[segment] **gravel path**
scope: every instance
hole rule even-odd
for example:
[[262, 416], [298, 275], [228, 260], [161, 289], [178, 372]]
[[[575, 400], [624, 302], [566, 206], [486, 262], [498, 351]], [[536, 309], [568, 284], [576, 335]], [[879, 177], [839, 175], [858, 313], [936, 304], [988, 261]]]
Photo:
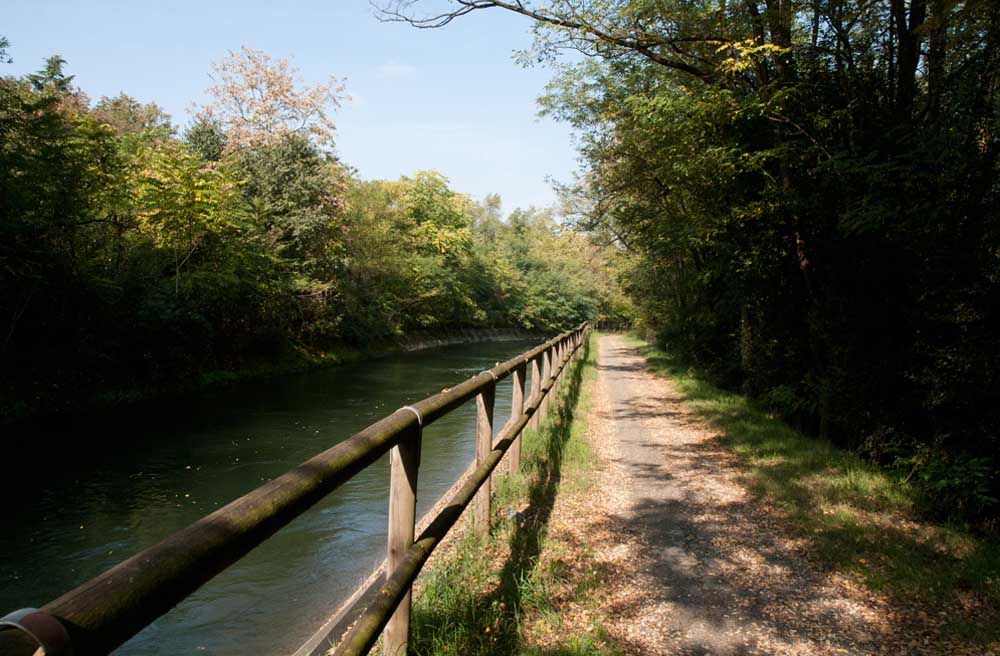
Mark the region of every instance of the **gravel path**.
[[585, 523], [606, 540], [598, 558], [613, 583], [602, 595], [609, 637], [630, 654], [698, 655], [703, 654], [881, 654], [885, 638], [884, 603], [848, 580], [819, 571], [809, 562], [803, 541], [795, 537], [778, 513], [757, 504], [739, 483], [741, 465], [735, 457], [718, 444], [712, 431], [686, 412], [672, 383], [645, 371], [645, 361], [620, 337], [604, 336], [599, 339], [598, 378], [589, 425], [589, 437], [604, 463], [597, 475], [593, 513]]

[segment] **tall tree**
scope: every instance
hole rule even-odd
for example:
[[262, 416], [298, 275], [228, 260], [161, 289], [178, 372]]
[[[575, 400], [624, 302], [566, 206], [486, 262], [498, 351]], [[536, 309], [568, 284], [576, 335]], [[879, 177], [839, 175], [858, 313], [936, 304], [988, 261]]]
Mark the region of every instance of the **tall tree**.
[[326, 82], [311, 86], [304, 85], [297, 77], [298, 70], [286, 59], [275, 59], [262, 51], [244, 46], [239, 51], [231, 51], [221, 60], [212, 64], [210, 76], [213, 83], [207, 91], [213, 100], [199, 110], [198, 119], [204, 121], [218, 121], [227, 135], [227, 148], [235, 149], [272, 144], [290, 135], [304, 136], [322, 149], [331, 149], [334, 143], [335, 128], [330, 115], [345, 99], [343, 83], [331, 76]]
[[111, 126], [120, 134], [133, 134], [149, 131], [164, 137], [172, 135], [174, 131], [170, 116], [163, 111], [157, 104], [152, 102], [144, 104], [122, 92], [114, 98], [102, 97], [90, 112], [97, 121]]
[[1000, 4], [988, 1], [719, 0], [456, 0], [448, 5], [406, 0], [381, 0], [381, 17], [425, 28], [442, 27], [473, 12], [506, 11], [534, 20], [535, 44], [522, 60], [553, 59], [565, 50], [586, 56], [563, 64], [543, 103], [545, 110], [577, 128], [587, 169], [565, 192], [581, 227], [605, 231], [635, 254], [629, 285], [647, 323], [679, 352], [727, 384], [742, 385], [803, 426], [896, 466], [911, 468], [941, 506], [981, 513], [1000, 495], [996, 404], [987, 400], [1000, 395], [1000, 352], [989, 335], [1000, 328], [1000, 279], [996, 275], [1000, 101]]

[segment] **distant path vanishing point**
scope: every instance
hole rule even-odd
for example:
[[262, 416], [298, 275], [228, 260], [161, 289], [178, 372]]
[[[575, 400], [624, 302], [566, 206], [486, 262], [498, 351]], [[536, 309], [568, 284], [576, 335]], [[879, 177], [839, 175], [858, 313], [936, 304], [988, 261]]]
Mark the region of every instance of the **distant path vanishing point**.
[[589, 423], [591, 440], [605, 462], [594, 492], [604, 521], [600, 533], [613, 539], [600, 556], [611, 575], [605, 601], [609, 636], [629, 654], [699, 655], [762, 654], [882, 654], [888, 634], [883, 602], [842, 576], [820, 572], [808, 559], [805, 541], [795, 536], [778, 515], [750, 496], [739, 481], [743, 468], [738, 459], [719, 444], [714, 433], [682, 406], [680, 394], [671, 382], [647, 372], [645, 360], [622, 337], [612, 335], [599, 337], [598, 379]]

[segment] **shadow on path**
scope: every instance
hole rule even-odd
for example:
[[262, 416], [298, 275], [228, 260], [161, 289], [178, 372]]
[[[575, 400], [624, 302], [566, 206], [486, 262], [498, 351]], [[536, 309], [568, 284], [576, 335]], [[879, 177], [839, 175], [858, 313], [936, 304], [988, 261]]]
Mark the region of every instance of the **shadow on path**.
[[871, 626], [870, 609], [848, 598], [803, 556], [803, 543], [789, 536], [738, 483], [739, 467], [714, 434], [680, 408], [681, 397], [664, 381], [646, 372], [646, 361], [617, 338], [603, 338], [598, 368], [609, 403], [603, 419], [609, 423], [617, 452], [615, 462], [622, 484], [630, 487], [626, 500], [603, 528], [613, 534], [635, 536], [639, 593], [614, 604], [609, 612], [636, 631], [648, 633], [633, 647], [636, 653], [685, 654], [865, 654], [878, 652], [879, 641]]
[[[526, 503], [515, 520], [506, 516], [507, 508], [498, 508], [501, 517], [494, 517], [493, 535], [500, 538], [506, 530], [509, 552], [499, 569], [499, 582], [484, 593], [476, 592], [473, 581], [455, 581], [469, 585], [459, 602], [448, 608], [432, 611], [415, 609], [415, 629], [411, 645], [411, 654], [509, 655], [572, 656], [598, 652], [571, 646], [527, 649], [522, 641], [521, 620], [527, 607], [541, 600], [529, 597], [538, 593], [532, 583], [544, 544], [557, 494], [563, 474], [565, 451], [579, 402], [585, 369], [594, 366], [589, 360], [590, 344], [585, 342], [581, 355], [570, 367], [560, 389], [558, 402], [550, 406], [548, 417], [535, 437], [530, 451], [526, 440], [523, 464], [527, 471]], [[488, 546], [470, 534], [473, 549], [479, 550], [478, 557], [489, 558]], [[620, 649], [613, 647], [612, 653], [621, 653]]]

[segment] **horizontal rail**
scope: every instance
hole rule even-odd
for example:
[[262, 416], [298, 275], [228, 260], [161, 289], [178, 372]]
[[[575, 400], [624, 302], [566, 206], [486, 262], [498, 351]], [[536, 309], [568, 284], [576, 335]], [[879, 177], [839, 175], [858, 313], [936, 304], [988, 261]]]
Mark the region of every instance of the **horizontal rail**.
[[437, 546], [462, 515], [481, 487], [489, 480], [490, 476], [514, 441], [538, 410], [543, 400], [556, 384], [557, 380], [570, 361], [582, 342], [571, 344], [560, 364], [554, 366], [552, 375], [541, 389], [541, 393], [529, 403], [525, 405], [524, 412], [517, 420], [507, 424], [498, 437], [491, 452], [453, 496], [442, 511], [435, 517], [407, 551], [398, 567], [391, 572], [371, 603], [337, 647], [333, 656], [359, 656], [367, 653], [377, 641], [380, 633], [399, 603], [408, 592], [421, 569]]
[[[348, 480], [398, 445], [405, 436], [428, 425], [554, 347], [583, 334], [586, 323], [444, 391], [395, 412], [318, 455], [119, 564], [35, 611], [28, 609], [0, 618], [0, 629], [15, 628], [20, 631], [0, 630], [0, 653], [33, 654], [34, 646], [26, 651], [17, 645], [41, 646], [49, 656], [106, 654], [112, 651]], [[544, 394], [525, 406], [533, 413]], [[547, 391], [555, 377], [549, 376]]]

